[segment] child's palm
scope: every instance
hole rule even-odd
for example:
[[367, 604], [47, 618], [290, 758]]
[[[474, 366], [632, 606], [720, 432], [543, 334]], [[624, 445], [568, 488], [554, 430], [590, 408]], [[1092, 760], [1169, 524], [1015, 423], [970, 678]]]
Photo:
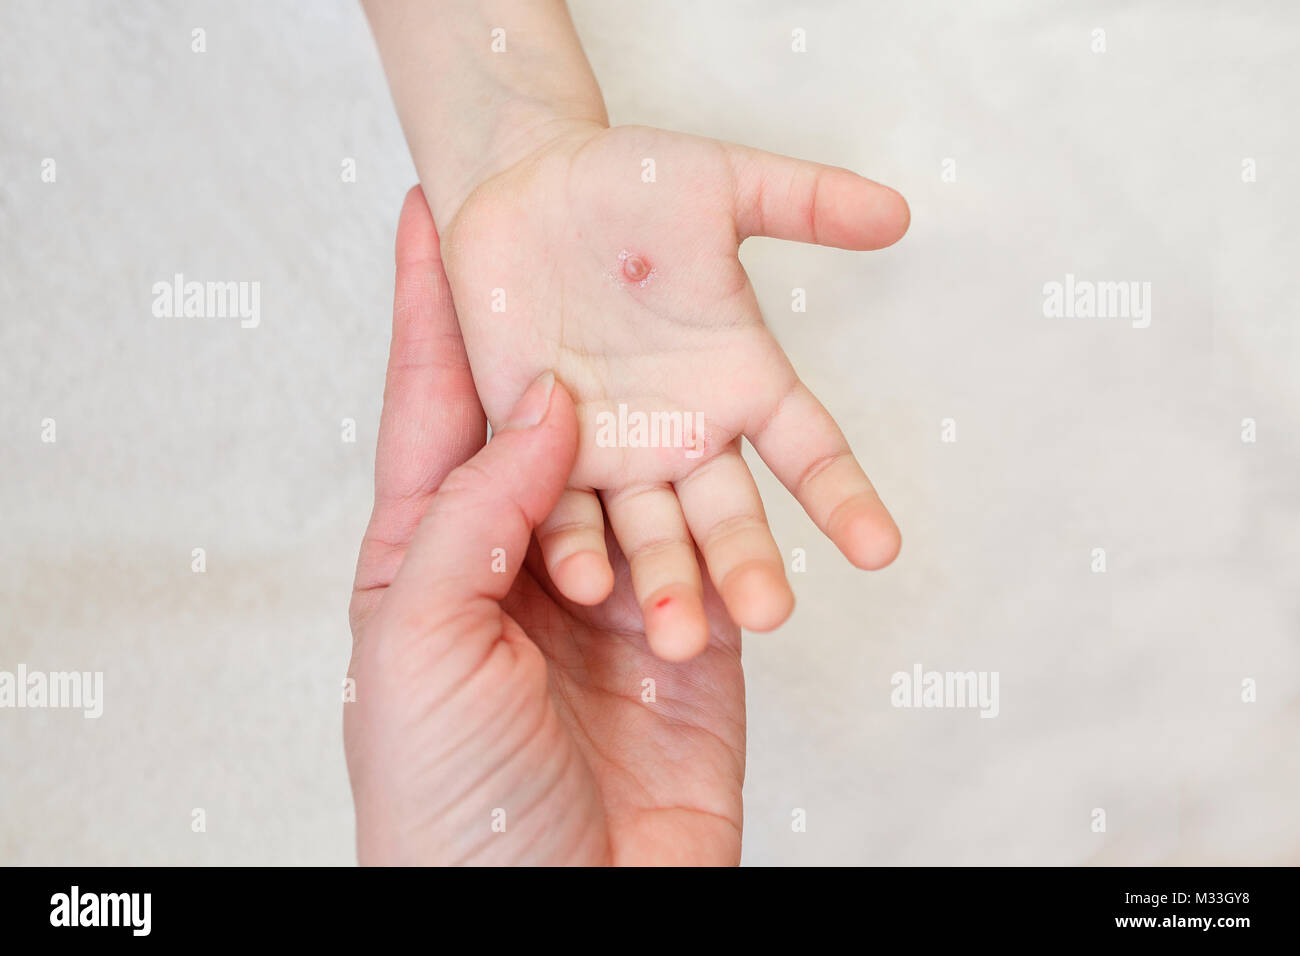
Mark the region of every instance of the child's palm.
[[743, 434], [829, 537], [860, 567], [881, 567], [894, 558], [899, 534], [833, 421], [801, 382], [762, 320], [752, 288], [737, 256], [739, 243], [754, 233], [864, 250], [889, 244], [907, 229], [907, 207], [897, 193], [848, 172], [699, 138], [635, 127], [577, 130], [483, 184], [468, 198], [443, 238], [444, 257], [478, 391], [491, 423], [499, 425], [532, 379], [552, 369], [576, 399], [580, 419], [579, 452], [569, 489], [538, 533], [552, 579], [572, 600], [595, 604], [610, 588], [600, 496], [613, 531], [628, 559], [651, 645], [659, 655], [678, 660], [702, 651], [708, 636], [695, 543], [731, 614], [741, 625], [762, 631], [779, 625], [788, 614], [793, 600], [754, 484], [738, 448]]

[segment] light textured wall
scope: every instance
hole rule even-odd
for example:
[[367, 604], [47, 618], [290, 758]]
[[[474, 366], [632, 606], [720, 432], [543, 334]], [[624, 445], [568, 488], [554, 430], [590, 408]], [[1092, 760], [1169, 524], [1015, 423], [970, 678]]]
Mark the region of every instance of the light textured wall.
[[[661, 125], [849, 166], [899, 188], [912, 202], [912, 232], [895, 249], [864, 255], [754, 239], [742, 251], [769, 321], [800, 372], [837, 416], [905, 532], [897, 565], [870, 576], [851, 569], [761, 466], [760, 479], [779, 544], [808, 552], [794, 617], [778, 633], [746, 638], [750, 731], [745, 860], [754, 864], [1298, 862], [1300, 591], [1300, 358], [1296, 156], [1300, 154], [1300, 9], [1293, 4], [987, 2], [572, 2], [574, 14], [615, 121]], [[352, 2], [5, 2], [0, 14], [0, 669], [103, 670], [105, 715], [0, 709], [0, 863], [349, 863], [353, 837], [337, 699], [349, 645], [345, 613], [356, 545], [365, 522], [390, 314], [392, 237], [402, 194], [415, 179], [362, 14]], [[153, 318], [151, 284], [174, 275], [260, 281], [262, 324]], [[919, 663], [928, 669], [998, 671], [1001, 715], [892, 708], [889, 676]], [[1152, 283], [1152, 324], [1043, 318], [1043, 284], [1066, 276]], [[341, 418], [359, 422], [356, 444], [340, 441]], [[791, 313], [792, 288], [807, 289], [808, 312]], [[1092, 808], [1108, 811], [1107, 833], [1090, 832]], [[207, 53], [191, 53], [192, 28], [207, 29]], [[207, 573], [190, 572], [192, 548], [206, 548]], [[207, 833], [190, 832], [193, 807], [207, 810]], [[808, 832], [791, 832], [792, 808], [807, 810]], [[1258, 702], [1241, 702], [1242, 679], [1258, 681]], [[790, 51], [792, 29], [807, 30], [807, 53]], [[357, 182], [340, 182], [343, 158], [356, 158]], [[57, 443], [40, 441], [44, 418], [57, 420]], [[1242, 419], [1256, 419], [1258, 441], [1241, 441]], [[44, 158], [56, 159], [57, 182], [41, 182]], [[1106, 549], [1106, 573], [1090, 570], [1096, 547]], [[1096, 27], [1106, 30], [1107, 52], [1091, 52]]]

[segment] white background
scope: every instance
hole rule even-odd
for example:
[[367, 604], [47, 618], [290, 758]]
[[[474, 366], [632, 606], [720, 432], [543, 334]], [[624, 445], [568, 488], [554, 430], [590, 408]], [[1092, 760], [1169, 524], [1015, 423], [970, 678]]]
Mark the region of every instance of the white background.
[[[746, 637], [750, 732], [744, 851], [748, 864], [1297, 862], [1300, 510], [1297, 188], [1300, 8], [1291, 3], [572, 2], [572, 10], [614, 120], [671, 127], [847, 166], [899, 188], [912, 203], [912, 231], [896, 248], [866, 255], [753, 239], [742, 252], [769, 321], [800, 373], [837, 416], [904, 531], [903, 555], [890, 570], [853, 571], [760, 465], [760, 480], [782, 550], [807, 549], [795, 616], [776, 634]], [[393, 228], [413, 172], [362, 13], [352, 2], [4, 2], [0, 30], [0, 669], [103, 670], [105, 715], [0, 709], [0, 863], [349, 863], [353, 858], [351, 804], [341, 748], [339, 686], [349, 651], [346, 611], [357, 542], [365, 524], [390, 316]], [[891, 708], [889, 675], [920, 662], [927, 669], [1000, 671], [1001, 716]], [[263, 323], [153, 318], [151, 285], [180, 271], [188, 278], [261, 282]], [[1044, 319], [1042, 285], [1065, 277], [1152, 283], [1153, 323]], [[343, 417], [360, 423], [356, 445], [339, 441]], [[190, 573], [192, 548], [207, 549], [207, 574]], [[792, 288], [807, 289], [808, 313], [790, 312]], [[57, 444], [40, 442], [43, 418], [57, 419]], [[191, 53], [192, 28], [207, 29], [207, 53]], [[791, 832], [792, 808], [807, 810], [808, 832]], [[793, 28], [807, 30], [807, 53], [790, 52]], [[343, 158], [356, 159], [358, 182], [340, 182]], [[1091, 832], [1092, 808], [1106, 809], [1108, 832]], [[1241, 702], [1242, 679], [1258, 681], [1258, 702]], [[190, 832], [194, 807], [206, 809], [207, 833]], [[1257, 420], [1258, 442], [1240, 441], [1245, 417]], [[942, 419], [956, 420], [957, 442], [940, 442]], [[44, 158], [57, 160], [57, 182], [40, 181]], [[1094, 27], [1106, 30], [1107, 52], [1091, 52]], [[1107, 573], [1090, 571], [1095, 547], [1107, 553]], [[944, 158], [956, 160], [957, 182], [940, 181]], [[1259, 181], [1241, 181], [1248, 156]]]

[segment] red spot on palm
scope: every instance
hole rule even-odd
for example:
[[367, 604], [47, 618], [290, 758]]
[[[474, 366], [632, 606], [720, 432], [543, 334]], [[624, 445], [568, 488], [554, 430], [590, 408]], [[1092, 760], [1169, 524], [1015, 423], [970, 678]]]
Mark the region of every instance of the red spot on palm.
[[651, 263], [644, 257], [623, 250], [619, 254], [623, 278], [644, 288], [656, 276], [656, 271]]
[[639, 282], [643, 280], [648, 276], [650, 269], [645, 260], [637, 256], [628, 256], [623, 263], [623, 273], [630, 281]]

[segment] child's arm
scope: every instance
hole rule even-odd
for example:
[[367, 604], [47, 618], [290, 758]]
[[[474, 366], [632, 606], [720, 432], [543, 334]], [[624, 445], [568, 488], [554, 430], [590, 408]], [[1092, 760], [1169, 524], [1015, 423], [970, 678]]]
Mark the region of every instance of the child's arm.
[[600, 90], [584, 54], [563, 0], [362, 0], [378, 46], [403, 128], [438, 228], [443, 231], [472, 189], [550, 140], [568, 125], [605, 127], [609, 124]]
[[[652, 649], [665, 658], [684, 659], [705, 650], [709, 636], [696, 546], [734, 621], [755, 631], [775, 628], [789, 615], [794, 600], [754, 482], [739, 450], [743, 435], [819, 526], [858, 567], [877, 568], [894, 560], [900, 535], [834, 421], [798, 377], [766, 326], [737, 252], [740, 242], [754, 234], [861, 250], [896, 242], [908, 226], [907, 206], [896, 192], [850, 172], [716, 141], [640, 127], [607, 127], [602, 102], [563, 5], [557, 0], [375, 0], [367, 5], [421, 179], [442, 232], [443, 255], [479, 397], [495, 429], [538, 375], [552, 370], [576, 399], [580, 447], [568, 490], [537, 533], [550, 577], [568, 599], [590, 605], [605, 599], [614, 583], [604, 535], [606, 519], [625, 557]], [[492, 52], [496, 30], [504, 30], [504, 52]]]

